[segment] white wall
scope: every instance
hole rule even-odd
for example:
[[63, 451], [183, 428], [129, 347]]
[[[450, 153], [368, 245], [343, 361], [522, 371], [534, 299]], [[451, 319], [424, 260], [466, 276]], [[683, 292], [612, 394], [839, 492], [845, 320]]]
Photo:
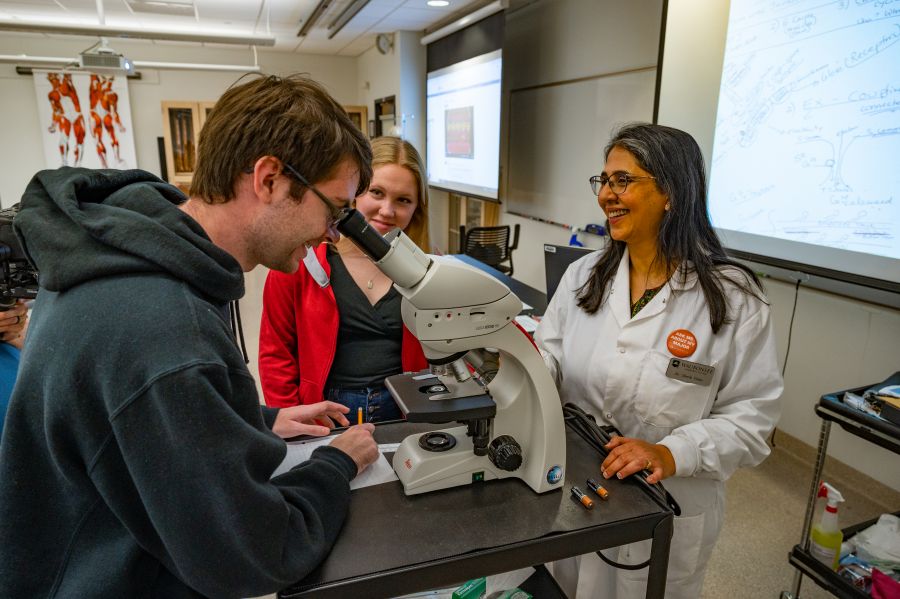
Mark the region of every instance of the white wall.
[[[854, 300], [800, 286], [789, 354], [787, 360], [782, 414], [778, 428], [812, 446], [817, 446], [822, 420], [814, 415], [814, 408], [822, 394], [877, 383], [899, 369], [897, 343], [900, 333], [900, 311]], [[896, 490], [900, 490], [900, 468], [896, 468], [897, 456], [873, 444], [847, 433], [837, 425], [832, 425], [828, 454]], [[794, 298], [794, 284], [768, 279], [764, 283], [772, 308], [776, 329], [780, 363], [784, 363], [791, 314]], [[807, 485], [812, 475], [812, 471], [800, 473], [799, 481]]]
[[400, 84], [400, 56], [395, 35], [395, 43], [389, 52], [382, 56], [374, 46], [357, 58], [358, 68], [357, 72], [359, 96], [359, 103], [367, 106], [369, 113], [369, 119], [378, 119], [374, 111], [374, 100], [390, 96], [399, 96]]
[[[128, 81], [138, 166], [155, 174], [160, 172], [156, 137], [162, 136], [161, 102], [167, 100], [215, 100], [240, 76], [240, 72], [172, 71], [141, 69], [142, 79]], [[3, 140], [0, 146], [0, 196], [3, 206], [8, 206], [18, 201], [32, 175], [45, 167], [38, 130], [37, 101], [32, 77], [15, 74], [15, 65], [3, 64], [0, 68], [0, 113], [7, 116]], [[259, 62], [264, 72], [281, 75], [300, 72], [308, 74], [325, 85], [335, 98], [345, 104], [358, 104], [357, 73], [357, 60], [353, 58], [266, 52], [259, 52]], [[180, 43], [156, 43], [116, 40], [110, 45], [133, 60], [153, 60], [175, 62], [234, 64], [253, 64], [249, 51], [225, 46], [206, 48]], [[51, 39], [35, 35], [7, 34], [0, 38], [0, 54], [25, 54], [35, 56], [75, 56], [92, 42], [86, 38]]]
[[449, 244], [449, 200], [447, 192], [431, 188], [429, 192], [430, 211], [429, 212], [429, 222], [431, 229], [431, 238], [432, 246], [441, 253], [447, 253]]
[[374, 108], [374, 100], [394, 95], [396, 103], [396, 123], [402, 127], [402, 136], [424, 154], [425, 148], [424, 110], [425, 102], [425, 47], [420, 44], [420, 32], [399, 31], [395, 33], [393, 46], [387, 54], [381, 55], [374, 46], [358, 58], [358, 81], [360, 93], [360, 102], [368, 107], [370, 119], [375, 119]]
[[399, 70], [398, 123], [402, 126], [403, 137], [415, 146], [424, 156], [425, 147], [426, 49], [420, 42], [421, 36], [420, 32], [396, 32], [395, 37], [395, 46], [399, 53]]

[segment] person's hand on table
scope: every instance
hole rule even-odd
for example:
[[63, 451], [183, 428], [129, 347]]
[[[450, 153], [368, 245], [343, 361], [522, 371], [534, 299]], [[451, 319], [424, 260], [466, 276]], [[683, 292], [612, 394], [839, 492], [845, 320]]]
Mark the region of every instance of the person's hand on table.
[[323, 401], [317, 403], [283, 408], [279, 410], [272, 431], [283, 439], [301, 435], [324, 436], [330, 434], [335, 425], [348, 426], [349, 422], [345, 416], [349, 411], [349, 407], [330, 401]]
[[651, 484], [656, 483], [675, 474], [676, 466], [670, 450], [665, 445], [653, 444], [639, 439], [616, 436], [604, 447], [610, 451], [600, 468], [605, 479], [615, 476], [621, 479], [646, 469], [649, 474], [646, 480]]
[[341, 450], [353, 459], [357, 466], [357, 476], [379, 457], [379, 448], [373, 437], [374, 425], [368, 422], [364, 424], [356, 425], [339, 435], [331, 442], [331, 446]]

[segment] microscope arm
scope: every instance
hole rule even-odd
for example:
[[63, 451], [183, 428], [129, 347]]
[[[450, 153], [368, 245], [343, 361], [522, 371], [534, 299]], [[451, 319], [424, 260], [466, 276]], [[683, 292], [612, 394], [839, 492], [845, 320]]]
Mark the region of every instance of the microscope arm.
[[[419, 340], [429, 363], [446, 364], [457, 360], [471, 350], [489, 347], [499, 350], [500, 369], [487, 387], [489, 400], [496, 412], [492, 419], [483, 409], [469, 422], [469, 426], [410, 436], [401, 445], [394, 457], [394, 467], [408, 495], [496, 478], [519, 477], [538, 493], [560, 488], [565, 464], [565, 435], [562, 411], [557, 389], [538, 350], [514, 320], [523, 307], [521, 301], [502, 283], [484, 272], [449, 257], [429, 257], [398, 229], [382, 237], [354, 210], [349, 209], [339, 221], [338, 230], [357, 244], [391, 280], [402, 297], [401, 313], [404, 324]], [[389, 377], [386, 383], [403, 408], [402, 394], [392, 388], [392, 379], [402, 379], [419, 401], [444, 401], [427, 395], [433, 384], [421, 378], [431, 375], [414, 373]], [[453, 414], [437, 408], [430, 411], [442, 413], [430, 422], [446, 422]], [[430, 435], [440, 437], [440, 448], [427, 442]], [[491, 438], [489, 451], [483, 450]]]

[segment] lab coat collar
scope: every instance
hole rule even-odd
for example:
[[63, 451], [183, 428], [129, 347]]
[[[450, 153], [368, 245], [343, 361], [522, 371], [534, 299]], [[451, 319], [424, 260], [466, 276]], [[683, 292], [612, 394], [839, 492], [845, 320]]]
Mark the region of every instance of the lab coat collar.
[[611, 310], [621, 328], [629, 322], [639, 321], [656, 315], [663, 311], [673, 292], [691, 289], [697, 282], [698, 278], [692, 262], [688, 261], [682, 264], [655, 297], [632, 319], [630, 313], [631, 299], [629, 274], [630, 270], [629, 254], [626, 248], [621, 259], [609, 296]]
[[616, 275], [612, 283], [608, 300], [612, 313], [620, 328], [625, 326], [631, 320], [630, 313], [631, 300], [630, 293], [629, 264], [629, 256], [627, 248], [626, 248], [620, 261]]

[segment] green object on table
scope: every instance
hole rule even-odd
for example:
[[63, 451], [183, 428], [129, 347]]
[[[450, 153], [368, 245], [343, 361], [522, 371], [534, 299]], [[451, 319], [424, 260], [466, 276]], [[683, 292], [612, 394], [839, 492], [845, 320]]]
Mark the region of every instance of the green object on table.
[[452, 599], [481, 599], [486, 594], [486, 579], [483, 577], [468, 581], [455, 590], [452, 595]]

